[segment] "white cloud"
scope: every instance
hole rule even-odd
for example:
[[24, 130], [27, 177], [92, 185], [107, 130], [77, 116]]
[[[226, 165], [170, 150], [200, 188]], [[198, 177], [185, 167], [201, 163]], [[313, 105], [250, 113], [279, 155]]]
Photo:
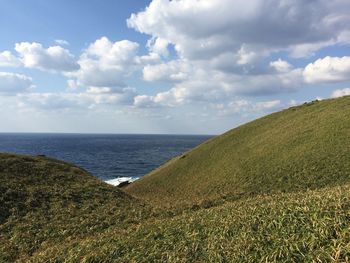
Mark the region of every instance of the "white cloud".
[[33, 88], [34, 88], [34, 86], [30, 77], [20, 74], [11, 73], [5, 72], [0, 72], [0, 93], [3, 95], [13, 95], [17, 93], [24, 92], [25, 92]]
[[90, 100], [92, 105], [125, 105], [132, 105], [134, 100], [134, 98], [136, 95], [136, 91], [134, 88], [126, 87], [127, 88], [116, 89], [107, 91], [93, 92], [88, 92], [83, 95], [86, 97], [84, 98]]
[[[301, 0], [272, 1], [254, 0], [249, 1], [237, 0], [216, 0], [208, 1], [186, 0], [171, 1], [167, 0], [153, 0], [145, 10], [131, 15], [127, 22], [129, 27], [151, 36], [148, 45], [150, 52], [150, 56], [156, 54], [163, 61], [146, 64], [143, 69], [143, 77], [147, 82], [160, 81], [172, 83], [172, 87], [168, 90], [140, 99], [139, 105], [166, 105], [171, 106], [198, 101], [210, 101], [228, 100], [238, 95], [259, 96], [294, 91], [304, 86], [305, 72], [303, 77], [303, 69], [295, 68], [289, 61], [280, 59], [267, 62], [274, 52], [287, 51], [290, 56], [301, 57], [308, 56], [322, 47], [338, 44], [350, 43], [349, 31], [347, 25], [350, 17], [345, 10], [349, 10], [350, 2], [343, 0], [337, 0], [331, 3], [325, 0], [315, 0], [308, 2]], [[170, 48], [174, 48], [178, 56], [172, 60], [164, 59], [169, 53]]]
[[261, 102], [256, 103], [256, 109], [260, 110], [260, 109], [264, 110], [269, 109], [273, 109], [277, 108], [281, 106], [281, 101], [279, 100], [275, 100], [271, 101], [267, 101]]
[[161, 61], [161, 58], [159, 54], [152, 52], [150, 52], [150, 53], [146, 55], [140, 56], [136, 58], [139, 64], [143, 65], [147, 65], [151, 64], [158, 63]]
[[56, 39], [54, 42], [59, 45], [62, 46], [68, 46], [69, 44], [69, 42], [65, 40], [60, 39]]
[[246, 45], [244, 43], [238, 51], [237, 54], [238, 57], [237, 62], [238, 65], [242, 65], [251, 64], [251, 63], [256, 61], [259, 57], [259, 56], [256, 52], [248, 50]]
[[346, 96], [350, 96], [350, 88], [345, 88], [343, 89], [339, 89], [334, 91], [331, 96], [332, 98], [336, 98]]
[[83, 106], [87, 107], [87, 101], [82, 98], [81, 94], [69, 93], [31, 93], [27, 94], [18, 94], [18, 105], [23, 109], [29, 109], [52, 110], [66, 110], [72, 108], [77, 108]]
[[243, 43], [252, 46], [258, 46], [268, 48], [283, 49], [300, 45], [325, 43], [339, 37], [344, 31], [348, 30], [349, 17], [347, 13], [350, 7], [349, 1], [339, 0], [330, 2], [325, 0], [317, 0], [306, 2], [302, 0], [289, 0], [285, 1], [273, 0], [269, 1], [259, 0], [246, 1], [242, 0], [214, 0], [208, 1], [186, 0], [173, 1], [163, 0], [153, 0], [144, 11], [131, 15], [127, 22], [129, 27], [133, 28], [142, 33], [148, 34], [154, 39], [158, 38], [174, 45], [180, 56], [193, 59], [207, 58], [230, 51], [240, 50]]
[[76, 77], [79, 85], [98, 87], [126, 87], [125, 80], [134, 71], [138, 61], [137, 56], [138, 44], [127, 40], [118, 41], [113, 43], [107, 37], [102, 37], [90, 45], [81, 56], [78, 62], [81, 68], [76, 72], [67, 75], [71, 77]]
[[68, 72], [78, 70], [79, 66], [76, 62], [74, 57], [68, 50], [63, 48], [60, 46], [52, 46], [46, 49], [40, 43], [32, 42], [34, 43], [25, 42], [20, 43], [16, 43], [15, 48], [19, 55], [24, 66], [30, 68], [34, 68], [46, 71], [59, 72]]
[[[292, 69], [288, 72], [277, 72], [273, 74], [245, 75], [228, 74], [212, 70], [203, 70], [197, 69], [188, 74], [188, 78], [174, 85], [170, 90], [166, 91], [160, 92], [153, 96], [143, 97], [142, 104], [144, 106], [147, 102], [151, 105], [174, 106], [194, 102], [210, 102], [227, 101], [238, 95], [245, 95], [250, 96], [263, 95], [295, 91], [302, 85], [302, 71], [299, 69]], [[163, 76], [160, 72], [158, 77]], [[163, 74], [169, 77], [170, 75]]]
[[100, 94], [113, 93], [113, 89], [109, 87], [90, 87], [87, 89], [87, 93], [96, 94]]
[[96, 94], [120, 94], [126, 92], [124, 91], [130, 92], [130, 91], [134, 92], [135, 90], [132, 88], [128, 88], [110, 87], [90, 87], [87, 89], [87, 93]]
[[147, 45], [151, 53], [153, 53], [157, 54], [161, 56], [168, 57], [169, 53], [168, 47], [169, 43], [167, 40], [160, 38], [151, 38], [147, 43]]
[[334, 57], [326, 56], [328, 57], [318, 59], [314, 62], [307, 65], [304, 70], [303, 74], [305, 81], [309, 83], [332, 82], [345, 81], [350, 79], [350, 57], [346, 56], [342, 57]]
[[277, 71], [278, 72], [288, 72], [292, 70], [293, 66], [289, 63], [286, 61], [279, 59], [278, 60], [270, 62], [270, 67], [271, 67]]
[[134, 98], [134, 106], [138, 108], [149, 108], [157, 106], [154, 100], [154, 97], [145, 95], [139, 95]]
[[85, 53], [89, 56], [94, 56], [100, 60], [103, 64], [107, 66], [112, 65], [116, 65], [120, 66], [122, 63], [130, 61], [130, 58], [134, 58], [136, 54], [139, 45], [135, 42], [130, 42], [132, 41], [126, 40], [118, 41], [113, 43], [106, 37], [102, 37], [91, 44], [88, 48]]
[[68, 79], [67, 82], [67, 87], [72, 90], [73, 90], [77, 89], [79, 85], [78, 84], [76, 80], [72, 79]]
[[291, 46], [289, 50], [290, 52], [290, 56], [294, 58], [298, 58], [309, 57], [314, 56], [316, 51], [324, 47], [331, 46], [337, 43], [341, 43], [342, 41], [334, 39], [330, 40], [313, 43], [304, 43]]
[[149, 81], [154, 81], [158, 80], [165, 81], [182, 81], [188, 79], [189, 75], [189, 74], [192, 70], [191, 65], [188, 63], [184, 61], [178, 60], [174, 60], [166, 63], [157, 64], [153, 65], [146, 65], [143, 69], [143, 76], [144, 80]]
[[21, 61], [9, 51], [2, 51], [4, 52], [0, 52], [0, 67], [17, 67], [21, 66]]
[[130, 88], [125, 88], [116, 93], [91, 92], [75, 93], [68, 92], [66, 93], [62, 92], [52, 93], [36, 93], [18, 94], [18, 105], [23, 109], [34, 109], [50, 111], [51, 110], [63, 110], [90, 109], [101, 106], [132, 105], [134, 98], [136, 94], [134, 89]]
[[248, 115], [252, 114], [272, 112], [272, 111], [279, 110], [283, 107], [283, 105], [280, 100], [264, 101], [258, 102], [254, 102], [243, 99], [238, 99], [231, 101], [228, 103], [213, 104], [210, 106], [216, 110], [217, 110], [219, 115], [222, 116], [237, 115], [235, 114], [244, 115]]

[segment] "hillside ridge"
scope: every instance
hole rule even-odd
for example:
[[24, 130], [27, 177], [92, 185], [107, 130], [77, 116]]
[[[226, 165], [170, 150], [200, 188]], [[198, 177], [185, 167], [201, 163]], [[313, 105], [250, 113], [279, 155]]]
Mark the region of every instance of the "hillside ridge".
[[196, 203], [208, 202], [225, 198], [235, 198], [242, 195], [251, 195], [275, 192], [296, 191], [334, 185], [339, 185], [350, 180], [350, 141], [347, 137], [350, 133], [350, 96], [341, 98], [319, 101], [315, 101], [274, 113], [240, 126], [210, 140], [183, 154], [171, 160], [149, 174], [125, 188], [127, 193], [147, 201], [154, 205], [179, 206]]

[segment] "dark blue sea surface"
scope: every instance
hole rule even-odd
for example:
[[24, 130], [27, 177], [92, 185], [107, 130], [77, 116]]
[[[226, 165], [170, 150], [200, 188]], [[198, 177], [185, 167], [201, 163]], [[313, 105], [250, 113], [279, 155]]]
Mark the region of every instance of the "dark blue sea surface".
[[129, 177], [136, 178], [146, 174], [168, 160], [196, 146], [212, 136], [192, 135], [119, 135], [73, 134], [0, 134], [0, 152], [8, 152], [21, 154], [36, 155], [41, 154], [75, 164], [85, 169], [97, 177], [103, 180], [108, 180], [120, 177]]

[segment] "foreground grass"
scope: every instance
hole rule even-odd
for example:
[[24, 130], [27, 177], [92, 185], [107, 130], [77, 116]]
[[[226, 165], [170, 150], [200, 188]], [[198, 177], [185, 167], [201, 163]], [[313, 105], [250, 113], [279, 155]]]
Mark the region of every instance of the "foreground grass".
[[327, 188], [299, 193], [285, 193], [269, 196], [261, 196], [233, 202], [228, 202], [222, 206], [185, 213], [169, 219], [147, 220], [140, 225], [128, 228], [122, 233], [118, 230], [111, 228], [98, 235], [91, 236], [84, 239], [48, 248], [38, 254], [33, 255], [32, 262], [46, 262], [50, 260], [57, 262], [198, 262], [348, 262], [350, 257], [350, 186]]
[[234, 129], [224, 134], [206, 142], [181, 156], [174, 159], [127, 187], [126, 191], [130, 194], [148, 201], [156, 206], [165, 206], [180, 207], [225, 199], [235, 199], [247, 196], [283, 191], [289, 192], [322, 187], [331, 185], [335, 186], [350, 182], [350, 96], [343, 98], [314, 102], [275, 113]]

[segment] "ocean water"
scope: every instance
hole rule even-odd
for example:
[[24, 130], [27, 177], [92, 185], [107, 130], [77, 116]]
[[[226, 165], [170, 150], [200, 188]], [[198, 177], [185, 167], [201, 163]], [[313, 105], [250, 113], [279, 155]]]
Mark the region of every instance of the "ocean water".
[[123, 177], [138, 178], [146, 174], [168, 160], [196, 146], [212, 136], [192, 135], [119, 135], [73, 134], [0, 134], [0, 152], [8, 152], [22, 154], [37, 155], [41, 154], [75, 164], [85, 169], [97, 177], [105, 181]]

